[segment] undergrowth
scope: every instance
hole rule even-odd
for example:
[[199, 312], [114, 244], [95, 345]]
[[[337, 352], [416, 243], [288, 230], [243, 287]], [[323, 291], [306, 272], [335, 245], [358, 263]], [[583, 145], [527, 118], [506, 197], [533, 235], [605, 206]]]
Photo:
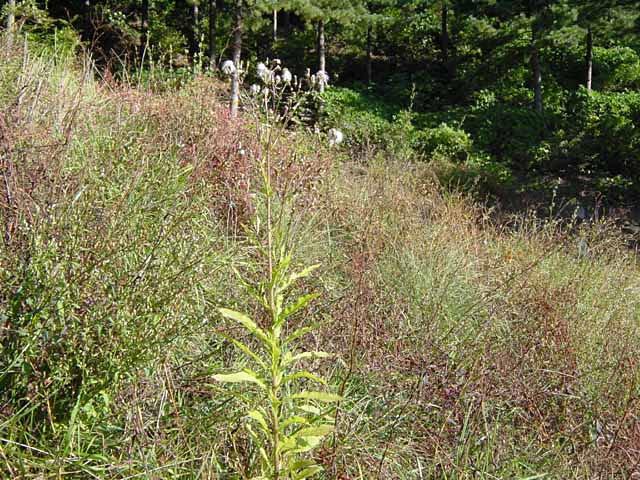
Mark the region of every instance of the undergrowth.
[[[215, 375], [245, 367], [247, 358], [227, 338], [258, 349], [255, 339], [217, 312], [222, 307], [242, 312], [265, 328], [267, 317], [242, 284], [260, 282], [265, 254], [245, 230], [266, 211], [260, 190], [261, 127], [248, 114], [233, 122], [219, 99], [226, 86], [211, 78], [196, 78], [180, 89], [156, 90], [96, 79], [90, 64], [25, 53], [16, 45], [14, 53], [3, 50], [0, 71], [0, 152], [2, 163], [0, 278], [0, 477], [10, 478], [244, 478], [260, 470], [261, 455], [247, 428], [247, 408]], [[323, 265], [293, 293], [318, 292], [320, 296], [290, 320], [291, 331], [315, 325], [300, 341], [299, 351], [331, 351], [337, 356], [329, 362], [310, 362], [305, 375], [325, 379], [336, 400], [327, 441], [317, 446], [308, 462], [323, 466], [325, 478], [445, 479], [485, 478], [627, 478], [640, 470], [640, 285], [637, 254], [612, 222], [540, 218], [527, 213], [509, 217], [441, 186], [431, 166], [382, 156], [351, 159], [347, 151], [331, 148], [321, 134], [286, 130], [272, 152], [273, 191], [291, 193], [293, 214], [282, 217], [294, 249], [291, 265]]]

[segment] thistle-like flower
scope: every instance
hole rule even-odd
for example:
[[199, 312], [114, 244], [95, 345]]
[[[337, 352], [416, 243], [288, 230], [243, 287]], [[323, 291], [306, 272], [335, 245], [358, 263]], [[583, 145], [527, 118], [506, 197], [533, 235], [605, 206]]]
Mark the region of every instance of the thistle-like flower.
[[340, 130], [333, 128], [328, 131], [328, 135], [329, 141], [330, 146], [336, 146], [342, 143], [344, 139], [344, 135], [343, 134]]
[[273, 72], [267, 68], [267, 67], [264, 63], [260, 62], [257, 66], [257, 76], [266, 84], [270, 84], [273, 79]]
[[327, 86], [329, 83], [329, 76], [326, 71], [322, 70], [320, 70], [316, 73], [316, 77], [319, 84], [323, 86]]
[[283, 68], [281, 74], [281, 78], [284, 83], [289, 84], [293, 79], [293, 77], [291, 73], [288, 68]]
[[236, 67], [233, 61], [231, 60], [227, 60], [222, 64], [222, 68], [221, 68], [223, 73], [229, 76], [233, 75], [236, 71]]
[[260, 86], [256, 84], [252, 84], [250, 87], [250, 92], [252, 96], [256, 96], [261, 92], [261, 88]]

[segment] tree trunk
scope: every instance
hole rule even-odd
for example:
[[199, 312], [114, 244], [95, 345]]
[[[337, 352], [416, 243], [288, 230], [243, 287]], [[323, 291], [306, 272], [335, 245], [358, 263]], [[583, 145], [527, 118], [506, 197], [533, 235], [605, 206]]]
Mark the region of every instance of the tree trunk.
[[8, 0], [9, 10], [5, 22], [6, 29], [8, 33], [7, 38], [7, 45], [8, 49], [11, 49], [13, 45], [13, 33], [15, 21], [15, 15], [14, 10], [16, 5], [15, 0]]
[[149, 42], [149, 0], [143, 0], [142, 5], [142, 33], [140, 53], [140, 58], [143, 59]]
[[449, 44], [448, 21], [448, 6], [446, 2], [442, 2], [441, 23], [441, 34], [440, 39], [441, 43], [442, 59], [444, 66], [448, 68], [449, 58]]
[[593, 64], [593, 34], [590, 26], [588, 29], [587, 36], [586, 61], [586, 87], [588, 91], [592, 90]]
[[272, 23], [272, 41], [275, 46], [275, 42], [276, 44], [278, 33], [278, 13], [277, 9], [274, 8], [272, 14], [273, 18]]
[[242, 44], [243, 22], [243, 0], [236, 0], [235, 5], [235, 15], [233, 41], [233, 62], [235, 66], [235, 70], [232, 76], [231, 89], [231, 97], [230, 110], [232, 118], [236, 118], [238, 114], [239, 104], [240, 82], [240, 69]]
[[11, 30], [14, 26], [15, 20], [15, 15], [14, 11], [16, 4], [15, 0], [8, 0], [9, 11], [7, 16], [6, 19], [5, 25], [7, 29], [7, 30]]
[[367, 76], [367, 80], [368, 84], [372, 84], [373, 79], [372, 76], [372, 68], [373, 64], [372, 53], [373, 46], [372, 35], [372, 26], [370, 22], [367, 28], [367, 35], [366, 52], [367, 58], [366, 62]]
[[217, 0], [209, 0], [209, 40], [208, 45], [209, 65], [211, 70], [215, 70], [217, 66], [217, 61], [216, 57], [217, 53], [216, 49], [217, 31], [217, 23], [218, 9]]
[[540, 57], [538, 42], [538, 27], [534, 24], [532, 31], [532, 49], [531, 64], [533, 81], [534, 99], [534, 107], [536, 112], [542, 113], [543, 109], [542, 82], [542, 75]]
[[[317, 26], [317, 47], [319, 70], [321, 72], [326, 73], [326, 60], [325, 37], [325, 25], [324, 20], [319, 20]], [[324, 83], [320, 81], [320, 92], [324, 91]]]
[[192, 41], [192, 54], [195, 58], [199, 52], [200, 42], [199, 12], [199, 6], [197, 2], [193, 4], [192, 16], [193, 16], [192, 36], [193, 34]]

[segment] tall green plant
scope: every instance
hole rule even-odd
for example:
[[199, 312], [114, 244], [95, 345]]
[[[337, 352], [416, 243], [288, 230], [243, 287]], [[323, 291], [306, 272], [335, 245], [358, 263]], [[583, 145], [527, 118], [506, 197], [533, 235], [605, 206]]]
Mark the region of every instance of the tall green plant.
[[[277, 192], [272, 181], [272, 156], [284, 127], [283, 119], [276, 108], [288, 87], [283, 83], [274, 81], [275, 76], [262, 65], [259, 70], [265, 85], [261, 92], [262, 109], [257, 130], [260, 141], [259, 162], [262, 182], [261, 197], [263, 201], [262, 214], [257, 214], [250, 236], [259, 254], [258, 262], [262, 271], [257, 280], [242, 280], [248, 291], [258, 305], [263, 320], [260, 324], [245, 313], [227, 309], [220, 309], [221, 315], [241, 325], [256, 340], [250, 345], [233, 338], [227, 337], [245, 356], [253, 366], [234, 373], [214, 375], [217, 382], [238, 383], [253, 387], [255, 395], [245, 402], [246, 428], [259, 453], [259, 479], [292, 480], [307, 479], [322, 471], [322, 467], [304, 456], [322, 443], [323, 438], [333, 431], [333, 420], [325, 406], [341, 400], [340, 396], [325, 391], [326, 380], [299, 366], [303, 361], [331, 357], [328, 353], [320, 351], [303, 351], [299, 341], [314, 328], [303, 323], [296, 329], [289, 329], [289, 323], [293, 316], [302, 312], [318, 296], [314, 292], [295, 296], [292, 288], [301, 280], [309, 276], [319, 265], [315, 265], [299, 270], [294, 269], [290, 234], [284, 219], [291, 216], [291, 203], [285, 192]], [[288, 95], [296, 95], [289, 88]]]

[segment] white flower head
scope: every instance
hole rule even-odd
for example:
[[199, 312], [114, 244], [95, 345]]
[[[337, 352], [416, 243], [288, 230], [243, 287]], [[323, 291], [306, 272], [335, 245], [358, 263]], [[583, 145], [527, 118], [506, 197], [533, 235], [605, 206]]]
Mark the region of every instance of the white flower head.
[[283, 68], [281, 73], [281, 77], [283, 82], [289, 84], [293, 79], [293, 77], [291, 73], [288, 68]]
[[344, 141], [344, 136], [343, 134], [340, 130], [333, 128], [328, 131], [328, 137], [330, 146], [336, 146], [340, 144]]
[[252, 96], [256, 96], [261, 92], [261, 88], [260, 86], [256, 84], [252, 84], [250, 87], [250, 92]]
[[226, 60], [222, 65], [222, 72], [227, 75], [231, 76], [231, 75], [235, 74], [236, 70], [236, 66], [232, 60]]
[[282, 82], [282, 78], [278, 75], [276, 75], [275, 78], [275, 84], [278, 85]]
[[260, 62], [257, 66], [257, 76], [266, 84], [271, 83], [271, 82], [273, 78], [273, 72], [267, 68], [267, 67], [264, 63]]
[[322, 70], [319, 70], [316, 74], [316, 76], [318, 83], [325, 86], [328, 85], [329, 81], [329, 76], [326, 71]]

